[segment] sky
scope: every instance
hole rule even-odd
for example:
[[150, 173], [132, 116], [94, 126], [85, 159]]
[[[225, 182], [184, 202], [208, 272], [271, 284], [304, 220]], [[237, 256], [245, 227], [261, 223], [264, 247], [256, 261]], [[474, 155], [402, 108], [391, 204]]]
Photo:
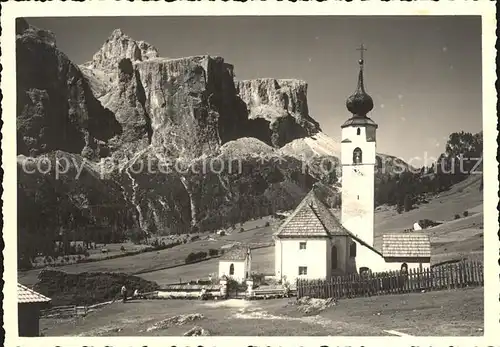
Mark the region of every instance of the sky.
[[57, 45], [73, 62], [80, 64], [90, 60], [114, 29], [118, 28], [134, 39], [147, 41], [158, 49], [162, 57], [174, 58], [205, 54], [224, 57], [225, 61], [234, 65], [237, 79], [249, 79], [266, 77], [302, 79], [308, 83], [308, 102], [310, 115], [319, 122], [323, 131], [336, 140], [340, 139], [340, 125], [351, 116], [345, 106], [346, 99], [356, 89], [360, 43], [365, 45], [365, 87], [374, 100], [374, 109], [369, 115], [379, 126], [377, 134], [377, 152], [398, 156], [420, 167], [425, 158], [437, 157], [443, 151], [449, 134], [458, 131], [479, 132], [482, 128], [481, 20], [478, 16], [288, 16], [214, 17], [89, 17], [27, 18], [30, 24], [53, 31], [57, 39]]

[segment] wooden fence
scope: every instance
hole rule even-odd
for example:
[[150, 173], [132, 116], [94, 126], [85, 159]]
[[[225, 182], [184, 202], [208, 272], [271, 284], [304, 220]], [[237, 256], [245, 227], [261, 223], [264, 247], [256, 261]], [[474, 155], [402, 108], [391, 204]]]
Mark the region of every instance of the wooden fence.
[[93, 310], [87, 306], [78, 306], [70, 305], [68, 306], [60, 306], [41, 311], [41, 316], [48, 318], [69, 318], [74, 317], [85, 316]]
[[480, 286], [484, 285], [483, 264], [475, 261], [469, 261], [422, 269], [410, 269], [407, 274], [402, 274], [398, 271], [394, 271], [382, 273], [376, 273], [365, 276], [361, 276], [356, 274], [347, 276], [335, 277], [328, 281], [322, 280], [297, 280], [297, 298], [306, 296], [316, 298], [347, 298], [365, 296], [393, 294], [426, 291], [460, 288], [472, 286]]

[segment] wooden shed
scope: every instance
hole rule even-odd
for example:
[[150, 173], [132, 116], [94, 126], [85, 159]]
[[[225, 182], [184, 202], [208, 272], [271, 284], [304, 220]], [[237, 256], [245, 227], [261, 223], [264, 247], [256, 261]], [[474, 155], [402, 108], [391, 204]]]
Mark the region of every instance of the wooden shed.
[[17, 287], [18, 307], [18, 331], [20, 337], [35, 337], [40, 335], [39, 327], [40, 310], [49, 305], [51, 299], [18, 283]]

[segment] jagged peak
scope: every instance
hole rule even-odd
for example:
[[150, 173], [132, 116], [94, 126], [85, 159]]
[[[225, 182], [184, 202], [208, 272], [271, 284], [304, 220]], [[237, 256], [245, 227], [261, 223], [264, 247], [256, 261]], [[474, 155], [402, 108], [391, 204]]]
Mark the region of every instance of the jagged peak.
[[160, 57], [157, 48], [145, 41], [138, 41], [125, 34], [120, 28], [118, 28], [113, 30], [111, 34], [99, 50], [99, 51], [94, 54], [92, 61], [85, 64], [83, 64], [91, 68], [97, 68], [107, 70], [116, 68], [119, 61], [124, 58], [130, 59], [133, 63]]
[[128, 36], [124, 34], [122, 30], [119, 28], [115, 29], [114, 29], [110, 37], [110, 39], [112, 38], [125, 37], [123, 36], [128, 37]]

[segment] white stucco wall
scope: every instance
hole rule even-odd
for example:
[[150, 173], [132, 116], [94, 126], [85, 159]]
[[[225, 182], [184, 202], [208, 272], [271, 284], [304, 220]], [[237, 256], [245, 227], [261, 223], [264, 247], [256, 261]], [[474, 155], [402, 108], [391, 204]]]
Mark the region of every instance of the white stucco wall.
[[367, 247], [354, 240], [357, 245], [357, 254], [355, 260], [355, 267], [358, 274], [361, 267], [365, 267], [369, 268], [372, 272], [376, 272], [385, 271], [386, 266], [384, 258], [380, 255]]
[[[366, 128], [360, 127], [360, 135], [356, 135], [358, 127], [347, 127], [342, 129], [342, 140], [348, 139], [352, 142], [341, 143], [342, 183], [342, 193], [341, 222], [345, 227], [364, 241], [373, 246], [374, 222], [374, 180], [376, 160], [376, 142], [366, 142]], [[358, 147], [362, 150], [362, 163], [357, 165], [353, 165], [353, 150]]]
[[384, 271], [400, 271], [401, 269], [401, 264], [406, 263], [408, 267], [408, 270], [413, 269], [418, 270], [422, 268], [423, 269], [430, 268], [430, 262], [423, 259], [424, 260], [417, 261], [419, 260], [409, 261], [397, 261], [385, 262], [385, 267]]
[[358, 274], [361, 267], [367, 267], [373, 272], [398, 271], [401, 269], [401, 265], [405, 262], [408, 266], [408, 269], [419, 269], [422, 263], [422, 268], [429, 268], [430, 264], [429, 260], [425, 259], [417, 260], [419, 259], [412, 259], [408, 260], [404, 259], [400, 260], [392, 260], [388, 261], [378, 254], [366, 247], [361, 245], [358, 242], [357, 256], [355, 260], [355, 264]]
[[[249, 264], [245, 261], [238, 261], [220, 260], [219, 263], [219, 279], [223, 276], [230, 277], [239, 282], [243, 282], [245, 279], [246, 272]], [[231, 264], [234, 264], [234, 275], [230, 275], [230, 268]], [[247, 274], [250, 275], [250, 272]]]
[[[278, 279], [282, 279], [286, 275], [286, 280], [291, 283], [295, 282], [297, 278], [306, 279], [329, 279], [330, 277], [328, 262], [330, 252], [329, 249], [330, 239], [279, 239], [275, 241], [275, 253], [276, 259], [275, 274]], [[307, 266], [307, 275], [303, 275], [299, 276], [299, 266]], [[300, 249], [300, 242], [306, 242], [306, 249]]]

